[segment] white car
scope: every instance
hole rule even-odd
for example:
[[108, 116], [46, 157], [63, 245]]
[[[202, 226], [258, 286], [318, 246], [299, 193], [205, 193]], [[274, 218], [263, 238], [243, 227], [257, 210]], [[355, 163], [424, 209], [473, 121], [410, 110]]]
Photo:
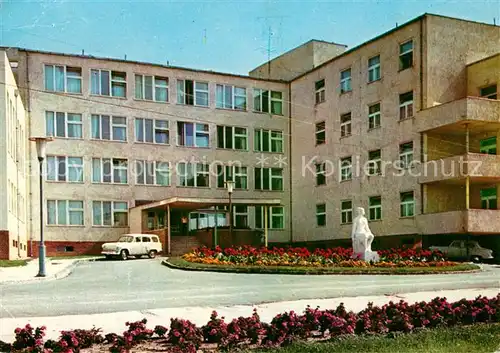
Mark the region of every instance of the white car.
[[138, 258], [142, 257], [143, 255], [147, 255], [151, 258], [155, 258], [157, 254], [162, 252], [162, 245], [157, 235], [143, 234], [126, 234], [121, 236], [117, 242], [107, 243], [103, 244], [101, 253], [107, 257], [105, 258], [119, 257], [123, 260], [125, 260], [130, 256], [134, 256]]

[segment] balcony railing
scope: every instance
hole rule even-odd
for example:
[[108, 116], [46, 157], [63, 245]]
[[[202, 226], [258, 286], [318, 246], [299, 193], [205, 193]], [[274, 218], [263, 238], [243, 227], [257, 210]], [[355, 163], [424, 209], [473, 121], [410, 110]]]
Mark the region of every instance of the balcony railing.
[[462, 210], [434, 213], [417, 215], [416, 219], [418, 230], [422, 234], [454, 234], [461, 233], [490, 234], [500, 233], [500, 210], [473, 209]]

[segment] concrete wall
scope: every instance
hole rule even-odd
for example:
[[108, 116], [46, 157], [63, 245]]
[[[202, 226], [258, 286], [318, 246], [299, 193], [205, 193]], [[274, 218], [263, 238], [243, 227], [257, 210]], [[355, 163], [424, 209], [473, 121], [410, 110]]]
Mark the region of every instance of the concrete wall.
[[[92, 226], [92, 200], [113, 201], [127, 201], [130, 207], [135, 206], [135, 200], [153, 201], [175, 196], [196, 197], [224, 197], [228, 192], [216, 187], [216, 175], [210, 175], [210, 188], [188, 188], [178, 186], [175, 172], [171, 177], [171, 186], [165, 187], [136, 185], [133, 169], [136, 160], [155, 160], [169, 162], [174, 171], [177, 161], [223, 162], [240, 161], [243, 166], [247, 166], [249, 190], [235, 190], [233, 198], [280, 198], [285, 209], [285, 231], [270, 231], [270, 237], [275, 241], [287, 241], [289, 237], [289, 191], [288, 166], [284, 164], [284, 192], [254, 190], [254, 171], [261, 153], [254, 152], [253, 128], [263, 128], [283, 131], [284, 154], [265, 154], [267, 167], [276, 167], [278, 158], [284, 157], [289, 161], [288, 138], [288, 85], [236, 76], [170, 68], [109, 60], [101, 60], [82, 57], [18, 52], [19, 65], [19, 80], [27, 80], [23, 73], [28, 67], [30, 91], [26, 99], [32, 102], [31, 117], [31, 135], [45, 135], [45, 111], [54, 111], [80, 113], [83, 117], [83, 140], [57, 138], [47, 146], [47, 155], [84, 156], [84, 183], [45, 182], [45, 199], [81, 200], [85, 202], [85, 226], [46, 226], [47, 241], [64, 240], [70, 242], [93, 242], [114, 240], [129, 228], [100, 227]], [[61, 95], [45, 92], [43, 71], [45, 63], [82, 67], [82, 95]], [[89, 94], [90, 68], [108, 69], [127, 72], [127, 99], [93, 96]], [[101, 184], [92, 184], [91, 157], [117, 157], [129, 159], [128, 185]], [[127, 117], [127, 142], [118, 142], [91, 140], [91, 114], [107, 114]], [[169, 104], [134, 100], [134, 73], [164, 76], [169, 78]], [[168, 119], [170, 126], [170, 146], [135, 143], [134, 122], [135, 117]], [[187, 79], [209, 81], [209, 96], [210, 104], [208, 108], [176, 104], [176, 79]], [[210, 148], [177, 147], [177, 121], [199, 122], [208, 123], [210, 128]], [[247, 87], [247, 111], [235, 111], [215, 108], [215, 87], [217, 83]], [[217, 124], [224, 125], [248, 127], [248, 151], [238, 151], [217, 149], [216, 128]], [[281, 91], [283, 95], [283, 116], [253, 112], [253, 87]], [[31, 199], [33, 215], [39, 214], [39, 200], [36, 192]], [[33, 223], [33, 234], [39, 234], [38, 216]], [[32, 178], [32, 188], [38, 190], [38, 178]], [[32, 145], [32, 162], [35, 166], [36, 153]], [[248, 219], [253, 223], [253, 212]]]
[[250, 71], [249, 75], [252, 77], [267, 79], [272, 79], [289, 81], [340, 54], [344, 52], [347, 46], [328, 42], [312, 40], [271, 60]]
[[498, 54], [489, 58], [481, 60], [468, 66], [467, 69], [467, 96], [480, 96], [480, 89], [496, 83], [498, 93], [500, 90], [500, 54]]
[[0, 140], [0, 230], [6, 231], [1, 236], [5, 237], [3, 246], [8, 245], [7, 251], [3, 250], [1, 256], [5, 258], [24, 258], [27, 254], [27, 241], [28, 237], [27, 216], [28, 187], [27, 182], [27, 162], [26, 158], [28, 130], [25, 111], [9, 61], [4, 51], [0, 51], [0, 78], [3, 83], [0, 87]]
[[[292, 183], [293, 239], [299, 241], [344, 239], [350, 237], [351, 225], [340, 225], [340, 200], [352, 199], [353, 207], [362, 206], [368, 211], [368, 197], [382, 195], [382, 221], [371, 222], [370, 227], [376, 236], [385, 236], [418, 233], [413, 219], [400, 219], [400, 192], [414, 191], [417, 213], [420, 208], [420, 188], [414, 176], [395, 176], [393, 168], [387, 168], [385, 176], [365, 176], [355, 177], [350, 181], [339, 182], [339, 162], [342, 157], [352, 156], [354, 162], [358, 156], [361, 167], [368, 159], [368, 151], [382, 149], [382, 161], [393, 161], [399, 159], [399, 144], [412, 141], [415, 161], [420, 159], [420, 135], [413, 129], [414, 119], [399, 121], [399, 94], [414, 90], [414, 113], [420, 109], [420, 86], [419, 82], [420, 48], [419, 22], [415, 22], [339, 57], [330, 63], [292, 82]], [[314, 174], [308, 170], [303, 173], [303, 166], [317, 155], [316, 161], [331, 161], [335, 167], [335, 172], [328, 176], [326, 186], [316, 186]], [[413, 67], [399, 72], [399, 44], [412, 39], [414, 44]], [[368, 130], [368, 106], [377, 102], [381, 103], [381, 128]], [[380, 54], [382, 79], [368, 84], [368, 59]], [[351, 111], [352, 121], [352, 137], [340, 137], [340, 115]], [[352, 92], [340, 94], [340, 71], [351, 68]], [[316, 227], [315, 203], [326, 203], [327, 213], [327, 227]], [[325, 78], [326, 102], [315, 105], [314, 82]], [[315, 146], [315, 123], [325, 121], [327, 129], [326, 144]]]

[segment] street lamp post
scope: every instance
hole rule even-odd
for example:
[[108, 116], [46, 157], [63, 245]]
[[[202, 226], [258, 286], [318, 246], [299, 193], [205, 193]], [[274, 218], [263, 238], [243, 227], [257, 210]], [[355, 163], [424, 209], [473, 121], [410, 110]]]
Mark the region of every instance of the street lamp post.
[[233, 229], [233, 216], [232, 199], [232, 195], [234, 188], [234, 181], [232, 180], [227, 180], [226, 183], [229, 199], [229, 234], [232, 241]]
[[44, 238], [43, 203], [43, 161], [46, 155], [46, 143], [52, 141], [53, 139], [49, 137], [30, 137], [29, 140], [36, 143], [36, 147], [39, 164], [39, 181], [40, 203], [40, 232], [39, 255], [39, 272], [37, 277], [46, 277], [45, 264], [45, 259], [46, 251], [44, 242]]

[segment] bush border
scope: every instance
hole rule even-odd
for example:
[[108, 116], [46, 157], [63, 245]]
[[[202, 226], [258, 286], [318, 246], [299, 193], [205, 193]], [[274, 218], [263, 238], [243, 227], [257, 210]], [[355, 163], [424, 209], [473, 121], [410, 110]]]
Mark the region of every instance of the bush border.
[[460, 264], [455, 266], [439, 267], [426, 267], [422, 268], [418, 267], [374, 268], [348, 267], [325, 267], [321, 268], [309, 267], [275, 266], [259, 266], [221, 265], [205, 264], [190, 262], [179, 257], [171, 257], [162, 261], [162, 265], [175, 270], [209, 272], [235, 273], [258, 274], [304, 275], [401, 275], [453, 274], [462, 273], [470, 273], [481, 272], [482, 268], [477, 265], [468, 263]]

